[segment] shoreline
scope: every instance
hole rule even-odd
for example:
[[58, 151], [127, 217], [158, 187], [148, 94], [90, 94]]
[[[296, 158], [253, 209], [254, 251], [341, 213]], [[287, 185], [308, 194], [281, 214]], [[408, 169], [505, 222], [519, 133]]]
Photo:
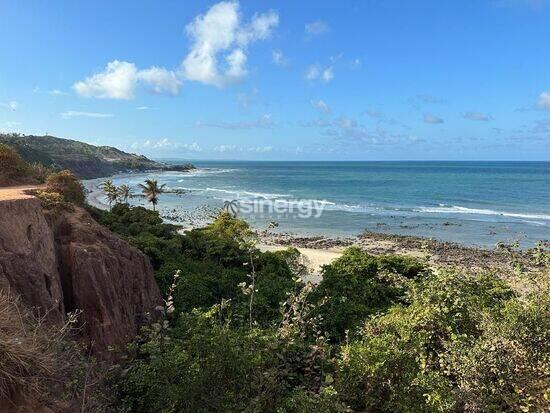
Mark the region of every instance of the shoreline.
[[[272, 248], [277, 247], [294, 247], [300, 250], [310, 250], [327, 253], [341, 253], [347, 247], [355, 246], [373, 255], [397, 254], [413, 257], [426, 262], [429, 266], [440, 267], [451, 267], [469, 273], [473, 273], [490, 271], [495, 272], [502, 278], [517, 278], [519, 268], [522, 274], [543, 270], [544, 264], [536, 265], [537, 248], [518, 250], [505, 245], [501, 248], [491, 249], [464, 245], [427, 238], [404, 235], [379, 233], [370, 231], [365, 231], [355, 237], [335, 238], [320, 236], [312, 237], [273, 233], [260, 235], [260, 245]], [[550, 241], [541, 241], [541, 248], [547, 251], [550, 247]]]
[[[354, 235], [340, 237], [331, 235], [313, 235], [282, 232], [270, 232], [252, 227], [258, 236], [258, 247], [263, 250], [273, 250], [294, 247], [300, 250], [309, 262], [314, 273], [318, 273], [322, 265], [327, 264], [339, 255], [347, 247], [356, 246], [374, 255], [389, 254], [397, 254], [411, 256], [425, 261], [431, 266], [450, 266], [469, 271], [481, 271], [494, 270], [506, 277], [516, 274], [518, 265], [528, 271], [532, 270], [532, 259], [534, 248], [513, 249], [509, 245], [499, 249], [444, 241], [426, 237], [365, 230]], [[181, 227], [180, 232], [203, 227], [212, 221], [213, 207], [203, 206], [187, 212], [183, 221], [172, 219], [171, 210], [160, 208], [161, 217], [164, 221]], [[83, 182], [87, 190], [87, 201], [93, 206], [107, 211], [108, 205], [102, 201], [103, 194], [94, 182], [89, 180]], [[542, 247], [548, 249], [550, 244], [548, 240], [541, 240]], [[130, 176], [133, 174], [119, 174], [114, 177]]]

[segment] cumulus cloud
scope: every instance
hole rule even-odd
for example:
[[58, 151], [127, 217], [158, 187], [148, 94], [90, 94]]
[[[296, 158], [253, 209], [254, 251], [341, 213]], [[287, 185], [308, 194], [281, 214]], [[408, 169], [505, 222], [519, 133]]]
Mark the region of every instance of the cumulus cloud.
[[177, 76], [175, 72], [162, 68], [154, 66], [148, 69], [139, 71], [137, 74], [138, 79], [141, 80], [150, 86], [153, 92], [158, 94], [167, 93], [173, 95], [177, 95], [179, 92], [182, 85], [181, 81]]
[[[273, 11], [254, 15], [249, 23], [243, 24], [239, 10], [239, 2], [221, 2], [214, 5], [203, 15], [199, 15], [186, 27], [186, 31], [193, 43], [190, 51], [182, 63], [182, 71], [186, 79], [220, 87], [242, 79], [248, 73], [246, 67], [247, 58], [246, 49], [248, 45], [256, 41], [267, 39], [278, 24], [279, 20], [278, 14]], [[223, 66], [219, 63], [220, 55], [224, 62]]]
[[233, 122], [220, 121], [210, 122], [197, 122], [196, 125], [198, 127], [205, 127], [227, 129], [244, 129], [267, 128], [273, 126], [271, 114], [265, 114], [257, 119], [241, 121]]
[[539, 109], [546, 110], [550, 110], [550, 92], [542, 92], [539, 96], [539, 98], [537, 102], [537, 106]]
[[325, 83], [329, 83], [334, 77], [334, 71], [332, 66], [324, 68], [317, 64], [313, 64], [307, 68], [305, 75], [306, 80], [311, 81], [315, 81], [319, 80]]
[[319, 20], [313, 22], [305, 24], [305, 32], [306, 38], [311, 38], [322, 35], [328, 33], [330, 29], [328, 25], [328, 24], [323, 21]]
[[137, 71], [136, 66], [132, 63], [115, 60], [108, 63], [104, 71], [91, 76], [82, 81], [77, 82], [73, 86], [74, 90], [80, 95], [86, 97], [117, 99], [132, 99], [134, 96], [134, 90], [137, 77]]
[[310, 103], [312, 107], [321, 112], [326, 113], [330, 113], [331, 111], [330, 107], [322, 100], [311, 100]]
[[67, 95], [67, 93], [62, 91], [58, 89], [54, 89], [50, 91], [49, 94], [53, 96], [58, 96]]
[[463, 118], [475, 121], [486, 121], [490, 120], [490, 116], [482, 112], [475, 112], [471, 111], [473, 112], [467, 112], [463, 114]]
[[153, 92], [158, 93], [168, 93], [174, 95], [178, 93], [182, 84], [175, 73], [166, 69], [153, 66], [153, 67], [143, 70], [138, 70], [134, 64], [129, 62], [115, 60], [108, 63], [104, 71], [100, 72], [74, 84], [73, 88], [80, 96], [92, 98], [113, 99], [129, 100], [134, 98], [135, 89], [138, 83], [142, 82], [150, 87]]
[[423, 118], [425, 123], [432, 124], [440, 124], [444, 123], [444, 120], [440, 117], [436, 115], [429, 113], [425, 113]]
[[111, 118], [115, 115], [108, 113], [89, 112], [75, 111], [70, 110], [62, 113], [61, 112], [61, 117], [64, 119], [69, 119], [77, 117], [94, 118]]

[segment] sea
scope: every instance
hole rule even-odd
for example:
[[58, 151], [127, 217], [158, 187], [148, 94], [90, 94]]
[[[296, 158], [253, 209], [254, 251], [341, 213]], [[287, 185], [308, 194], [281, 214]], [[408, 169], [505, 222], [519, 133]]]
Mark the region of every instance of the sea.
[[[426, 237], [473, 246], [494, 247], [497, 242], [518, 243], [525, 248], [535, 246], [539, 240], [550, 240], [550, 162], [310, 162], [192, 161], [199, 168], [190, 172], [155, 172], [121, 175], [112, 178], [116, 185], [127, 183], [136, 195], [140, 193], [138, 185], [146, 179], [156, 179], [169, 191], [160, 196], [158, 208], [166, 220], [186, 226], [197, 226], [222, 208], [246, 220], [256, 229], [300, 235], [321, 235], [333, 237], [354, 236], [366, 231]], [[85, 181], [91, 204], [106, 206], [106, 201], [96, 187], [104, 179]], [[129, 201], [136, 205], [148, 205], [144, 197], [135, 197]], [[171, 159], [164, 162], [181, 163], [186, 161]]]

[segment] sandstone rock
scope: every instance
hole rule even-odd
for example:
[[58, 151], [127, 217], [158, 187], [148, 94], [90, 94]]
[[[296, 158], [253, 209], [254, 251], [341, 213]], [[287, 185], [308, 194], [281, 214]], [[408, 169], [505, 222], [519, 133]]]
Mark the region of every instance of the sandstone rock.
[[69, 311], [82, 310], [80, 317], [82, 339], [89, 342], [96, 354], [107, 355], [107, 347], [121, 347], [135, 336], [148, 313], [152, 313], [161, 302], [161, 296], [148, 257], [94, 221], [85, 210], [76, 207], [74, 211], [44, 212], [38, 199], [25, 197], [17, 199], [0, 199], [0, 279], [5, 278], [11, 288], [21, 295], [24, 302], [52, 322], [62, 322]]

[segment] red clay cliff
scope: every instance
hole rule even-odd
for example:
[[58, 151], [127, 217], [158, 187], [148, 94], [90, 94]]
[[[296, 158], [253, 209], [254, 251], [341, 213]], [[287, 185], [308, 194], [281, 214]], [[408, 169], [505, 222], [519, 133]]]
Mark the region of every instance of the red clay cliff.
[[150, 262], [145, 255], [94, 221], [84, 209], [75, 207], [74, 211], [44, 211], [38, 199], [13, 190], [9, 193], [3, 193], [9, 189], [0, 189], [0, 280], [7, 280], [10, 288], [20, 294], [24, 302], [52, 322], [63, 322], [68, 312], [80, 310], [81, 336], [92, 348], [96, 354], [106, 354], [107, 347], [122, 347], [136, 335], [140, 326], [162, 301]]

